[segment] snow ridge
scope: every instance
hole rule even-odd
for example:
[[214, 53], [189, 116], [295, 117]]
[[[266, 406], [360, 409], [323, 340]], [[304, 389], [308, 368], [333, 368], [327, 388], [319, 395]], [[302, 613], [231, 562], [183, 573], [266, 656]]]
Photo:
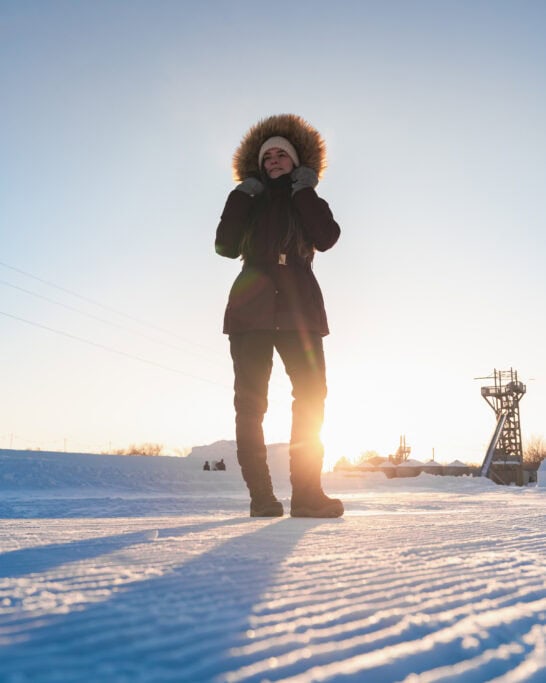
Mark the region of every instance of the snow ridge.
[[4, 520], [0, 529], [0, 679], [1, 683], [83, 681], [212, 681], [230, 683], [245, 681], [369, 681], [373, 683], [538, 682], [546, 678], [546, 519], [543, 514], [544, 488], [496, 487], [488, 481], [422, 475], [414, 479], [390, 480], [379, 474], [357, 479], [326, 475], [325, 485], [345, 498], [347, 515], [337, 520], [249, 519], [247, 497], [235, 473], [226, 473], [224, 496], [218, 496], [215, 480], [195, 470], [190, 488], [161, 497], [158, 490], [117, 492], [95, 488], [88, 499], [85, 491], [42, 487], [37, 506], [34, 492], [13, 491], [2, 504]]

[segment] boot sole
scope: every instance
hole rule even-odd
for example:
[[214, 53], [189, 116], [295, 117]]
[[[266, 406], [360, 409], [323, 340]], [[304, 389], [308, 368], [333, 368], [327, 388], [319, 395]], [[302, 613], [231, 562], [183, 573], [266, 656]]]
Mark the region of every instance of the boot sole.
[[283, 516], [284, 512], [281, 504], [273, 506], [266, 507], [259, 509], [250, 509], [250, 517], [279, 517]]
[[334, 518], [341, 517], [344, 513], [343, 505], [339, 504], [334, 505], [329, 505], [322, 508], [299, 507], [291, 509], [290, 513], [292, 517], [313, 518]]

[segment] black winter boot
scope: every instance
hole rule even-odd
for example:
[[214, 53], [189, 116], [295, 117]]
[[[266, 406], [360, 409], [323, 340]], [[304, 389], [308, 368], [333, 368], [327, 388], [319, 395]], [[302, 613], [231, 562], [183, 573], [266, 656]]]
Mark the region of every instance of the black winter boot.
[[323, 491], [321, 487], [317, 489], [312, 491], [303, 492], [293, 491], [291, 502], [291, 509], [290, 513], [292, 517], [323, 518], [336, 518], [344, 515], [344, 508], [342, 500], [328, 497]]
[[243, 457], [239, 454], [239, 461], [243, 477], [249, 490], [251, 500], [250, 505], [250, 517], [276, 517], [283, 516], [284, 512], [282, 504], [276, 497], [274, 493], [269, 470], [264, 454], [260, 457], [247, 458]]
[[275, 496], [272, 491], [269, 496], [251, 497], [250, 508], [250, 517], [278, 517], [283, 516], [284, 512], [282, 504]]
[[252, 485], [248, 484], [251, 497], [250, 508], [250, 517], [274, 517], [283, 516], [284, 510], [281, 502], [275, 497], [272, 486], [269, 471], [266, 474], [262, 473], [262, 477], [260, 481], [254, 481]]
[[290, 459], [290, 465], [292, 488], [291, 509], [290, 513], [292, 517], [323, 518], [335, 518], [344, 515], [344, 507], [341, 499], [331, 498], [324, 493], [321, 483], [322, 457], [312, 454], [298, 454]]

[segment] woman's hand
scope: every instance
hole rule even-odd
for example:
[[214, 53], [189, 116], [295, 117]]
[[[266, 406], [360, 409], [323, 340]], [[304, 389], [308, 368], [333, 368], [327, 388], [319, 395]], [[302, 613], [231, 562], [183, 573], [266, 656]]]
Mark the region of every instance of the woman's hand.
[[306, 188], [315, 188], [318, 183], [318, 174], [312, 169], [305, 166], [299, 166], [292, 171], [291, 176], [292, 180], [294, 181], [292, 187], [292, 195], [293, 195], [300, 190]]
[[234, 188], [251, 196], [254, 196], [259, 194], [264, 190], [264, 186], [257, 178], [251, 177], [246, 179]]

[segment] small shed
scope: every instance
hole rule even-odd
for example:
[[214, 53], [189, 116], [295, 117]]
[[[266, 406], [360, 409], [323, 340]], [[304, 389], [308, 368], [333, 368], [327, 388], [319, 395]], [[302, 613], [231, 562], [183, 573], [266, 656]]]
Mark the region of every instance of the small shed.
[[460, 476], [469, 475], [473, 474], [473, 468], [469, 466], [457, 459], [456, 459], [444, 467], [444, 474], [450, 476]]
[[396, 467], [393, 463], [389, 461], [385, 461], [380, 465], [378, 469], [384, 473], [387, 478], [393, 478], [397, 476]]
[[430, 474], [437, 475], [444, 475], [444, 466], [440, 463], [434, 460], [430, 460], [423, 464], [423, 472]]
[[409, 459], [396, 466], [396, 473], [397, 477], [414, 477], [419, 475], [423, 470], [424, 464], [420, 461], [412, 459]]

